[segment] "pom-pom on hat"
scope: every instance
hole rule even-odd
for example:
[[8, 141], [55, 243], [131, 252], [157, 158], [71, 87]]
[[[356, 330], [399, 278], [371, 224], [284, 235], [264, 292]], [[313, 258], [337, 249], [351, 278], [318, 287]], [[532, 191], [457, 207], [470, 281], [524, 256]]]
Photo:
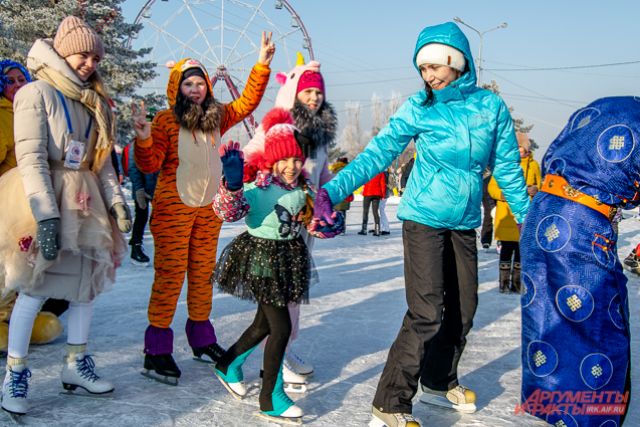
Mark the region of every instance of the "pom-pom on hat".
[[419, 67], [424, 64], [445, 65], [462, 72], [465, 70], [466, 61], [462, 52], [448, 45], [439, 43], [429, 43], [421, 48], [416, 56], [416, 65]]
[[265, 130], [264, 161], [264, 167], [271, 168], [274, 164], [280, 160], [292, 157], [298, 158], [304, 161], [305, 159], [303, 152], [296, 138], [299, 131], [293, 124], [293, 119], [291, 115], [287, 110], [280, 108], [274, 108], [267, 113], [262, 122], [263, 129]]
[[85, 52], [94, 53], [104, 58], [104, 49], [102, 40], [95, 30], [80, 18], [73, 16], [68, 16], [60, 23], [53, 41], [53, 46], [55, 50], [61, 57], [65, 58], [71, 55]]

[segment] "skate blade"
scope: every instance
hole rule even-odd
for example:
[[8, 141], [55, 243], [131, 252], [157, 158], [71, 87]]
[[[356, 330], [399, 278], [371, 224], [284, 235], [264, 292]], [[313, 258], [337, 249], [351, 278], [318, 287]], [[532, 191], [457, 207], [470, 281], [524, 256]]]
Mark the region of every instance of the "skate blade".
[[14, 424], [19, 425], [24, 425], [24, 421], [22, 417], [26, 414], [21, 414], [13, 412], [8, 410], [3, 407], [4, 408], [2, 408], [4, 412], [11, 420]]
[[58, 395], [63, 395], [89, 398], [98, 399], [113, 400], [113, 395], [114, 389], [108, 392], [102, 393], [92, 393], [88, 391], [84, 390], [83, 391], [75, 390], [71, 391], [71, 390], [60, 391]]
[[145, 370], [141, 372], [141, 375], [167, 385], [176, 386], [178, 385], [178, 377], [163, 376], [149, 370]]
[[150, 265], [150, 262], [144, 262], [136, 261], [132, 259], [130, 259], [131, 264], [136, 265], [134, 266], [147, 267]]
[[428, 393], [424, 393], [420, 396], [419, 400], [424, 403], [451, 409], [455, 410], [462, 413], [474, 413], [477, 409], [475, 403], [461, 404], [455, 404], [447, 399], [446, 397], [432, 394]]
[[203, 363], [211, 365], [218, 362], [215, 362], [209, 359], [206, 359], [202, 357], [193, 356], [193, 360]]
[[309, 390], [306, 383], [285, 383], [284, 386], [284, 391], [288, 393], [305, 393]]
[[302, 425], [303, 423], [301, 417], [297, 418], [290, 418], [274, 416], [268, 415], [259, 411], [254, 414], [258, 417], [275, 423], [289, 425]]
[[234, 391], [225, 380], [221, 378], [219, 374], [216, 372], [214, 372], [216, 376], [220, 382], [231, 395], [238, 400], [241, 401], [245, 398], [241, 395]]

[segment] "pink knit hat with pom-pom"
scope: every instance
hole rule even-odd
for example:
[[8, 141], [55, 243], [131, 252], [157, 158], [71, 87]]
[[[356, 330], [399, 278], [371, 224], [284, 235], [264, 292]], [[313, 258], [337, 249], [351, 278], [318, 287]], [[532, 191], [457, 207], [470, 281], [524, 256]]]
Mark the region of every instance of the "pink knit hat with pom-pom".
[[287, 110], [280, 108], [274, 108], [267, 113], [262, 122], [262, 126], [265, 131], [265, 142], [263, 155], [265, 162], [264, 166], [268, 168], [280, 160], [292, 157], [298, 158], [304, 161], [305, 157], [301, 148], [296, 139], [296, 135], [299, 131], [293, 124], [293, 119], [291, 115]]

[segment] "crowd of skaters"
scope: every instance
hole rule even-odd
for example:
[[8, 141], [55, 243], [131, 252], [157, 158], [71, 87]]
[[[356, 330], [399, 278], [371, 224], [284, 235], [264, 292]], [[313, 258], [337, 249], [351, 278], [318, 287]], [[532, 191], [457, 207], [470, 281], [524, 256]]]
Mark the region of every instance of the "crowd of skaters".
[[[295, 353], [291, 345], [300, 332], [300, 304], [308, 302], [308, 288], [317, 278], [311, 255], [315, 238], [332, 238], [345, 232], [345, 216], [355, 190], [363, 186], [362, 234], [368, 234], [368, 210], [373, 207], [375, 237], [390, 233], [383, 205], [394, 192], [393, 161], [415, 140], [416, 153], [400, 170], [398, 217], [403, 221], [407, 314], [391, 349], [373, 400], [371, 426], [421, 426], [412, 413], [413, 398], [420, 388], [420, 401], [474, 413], [476, 392], [458, 381], [457, 369], [477, 306], [478, 273], [476, 228], [480, 226], [483, 188], [496, 203], [495, 224], [487, 224], [492, 202], [483, 203], [485, 223], [501, 243], [499, 290], [522, 293], [523, 307], [523, 380], [523, 410], [550, 421], [525, 402], [537, 390], [555, 390], [565, 380], [572, 391], [582, 390], [574, 368], [592, 362], [611, 370], [607, 386], [622, 393], [629, 390], [626, 282], [615, 254], [615, 219], [620, 209], [637, 205], [640, 184], [633, 184], [635, 152], [620, 157], [621, 145], [598, 145], [603, 137], [636, 139], [639, 126], [638, 100], [631, 97], [604, 99], [578, 111], [547, 152], [542, 168], [533, 160], [526, 135], [516, 135], [508, 109], [497, 95], [478, 88], [467, 38], [453, 22], [427, 27], [419, 34], [412, 60], [425, 88], [409, 98], [355, 159], [342, 158], [330, 166], [328, 148], [335, 138], [337, 121], [318, 62], [300, 60], [293, 70], [275, 76], [281, 86], [274, 104], [246, 148], [222, 140], [225, 131], [256, 110], [269, 82], [275, 47], [270, 34], [262, 33], [259, 56], [240, 98], [226, 105], [215, 100], [206, 68], [189, 57], [172, 64], [167, 89], [169, 108], [149, 117], [144, 105], [132, 105], [135, 139], [126, 166], [132, 185], [135, 221], [126, 203], [114, 161], [115, 119], [98, 67], [105, 53], [100, 36], [79, 17], [66, 17], [53, 38], [36, 40], [28, 55], [26, 66], [2, 60], [0, 110], [2, 145], [0, 204], [6, 204], [0, 227], [0, 259], [4, 267], [3, 292], [15, 300], [8, 320], [7, 369], [2, 388], [2, 409], [16, 416], [28, 413], [29, 380], [28, 349], [38, 330], [51, 332], [39, 341], [48, 342], [62, 332], [55, 314], [38, 327], [37, 319], [50, 301], [60, 301], [68, 314], [67, 343], [61, 378], [64, 389], [105, 395], [114, 391], [114, 384], [98, 375], [88, 347], [94, 299], [115, 281], [115, 271], [128, 251], [135, 262], [148, 263], [142, 236], [150, 213], [156, 260], [144, 341], [144, 374], [175, 386], [182, 373], [173, 358], [173, 319], [185, 276], [188, 286], [186, 335], [194, 356], [215, 364], [216, 376], [233, 396], [245, 398], [242, 365], [258, 344], [264, 343], [263, 380], [259, 399], [261, 415], [283, 422], [302, 422], [303, 411], [285, 392], [286, 377], [311, 375], [314, 367]], [[220, 346], [211, 319], [212, 286], [258, 304], [254, 321], [230, 348]], [[602, 316], [563, 311], [559, 293], [571, 301], [586, 295], [585, 290], [563, 287], [569, 276], [577, 283], [586, 275], [596, 279], [589, 290], [593, 311], [617, 302], [610, 326]], [[587, 357], [562, 361], [552, 348], [565, 333], [581, 334], [582, 322], [609, 331], [604, 350], [599, 336], [577, 343]], [[248, 230], [234, 239], [216, 260], [218, 236], [222, 222], [245, 218]], [[595, 165], [596, 174], [586, 175], [584, 158], [594, 153], [580, 148], [584, 140], [595, 140], [601, 161]], [[624, 415], [578, 417], [581, 426], [624, 422]], [[531, 358], [556, 357], [557, 371], [531, 365]], [[569, 215], [583, 226], [573, 235]], [[546, 275], [552, 260], [564, 268]], [[606, 385], [582, 376], [586, 387]], [[571, 264], [575, 252], [584, 256], [582, 264]], [[492, 120], [477, 120], [477, 110], [487, 113]], [[482, 232], [481, 245], [490, 246], [492, 239]], [[133, 229], [128, 249], [122, 235]], [[583, 262], [589, 249], [595, 258]], [[562, 413], [552, 419], [565, 423]], [[595, 181], [615, 175], [617, 180]]]

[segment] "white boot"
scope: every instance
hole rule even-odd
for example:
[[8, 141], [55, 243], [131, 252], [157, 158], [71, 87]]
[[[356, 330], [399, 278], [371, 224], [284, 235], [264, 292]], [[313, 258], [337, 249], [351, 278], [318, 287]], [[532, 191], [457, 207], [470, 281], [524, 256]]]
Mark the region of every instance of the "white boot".
[[[61, 376], [63, 387], [67, 390], [74, 391], [78, 386], [92, 394], [104, 394], [114, 391], [114, 387], [112, 383], [99, 377], [95, 372], [95, 363], [90, 355], [86, 355], [84, 351], [77, 352], [69, 351], [68, 355], [63, 358], [64, 364]], [[81, 347], [79, 346], [69, 346], [72, 347]]]
[[299, 375], [310, 375], [314, 372], [314, 368], [312, 364], [305, 361], [299, 356], [290, 348], [286, 353], [284, 363], [287, 368], [292, 371]]
[[27, 393], [28, 391], [28, 380], [31, 376], [31, 371], [26, 367], [26, 363], [24, 360], [22, 364], [13, 366], [7, 365], [5, 378], [3, 383], [2, 392], [2, 409], [10, 413], [18, 415], [23, 415], [27, 413], [28, 409]]
[[288, 368], [286, 364], [283, 364], [282, 370], [283, 376], [283, 380], [285, 383], [298, 384], [306, 384], [307, 380], [305, 376], [296, 373]]

